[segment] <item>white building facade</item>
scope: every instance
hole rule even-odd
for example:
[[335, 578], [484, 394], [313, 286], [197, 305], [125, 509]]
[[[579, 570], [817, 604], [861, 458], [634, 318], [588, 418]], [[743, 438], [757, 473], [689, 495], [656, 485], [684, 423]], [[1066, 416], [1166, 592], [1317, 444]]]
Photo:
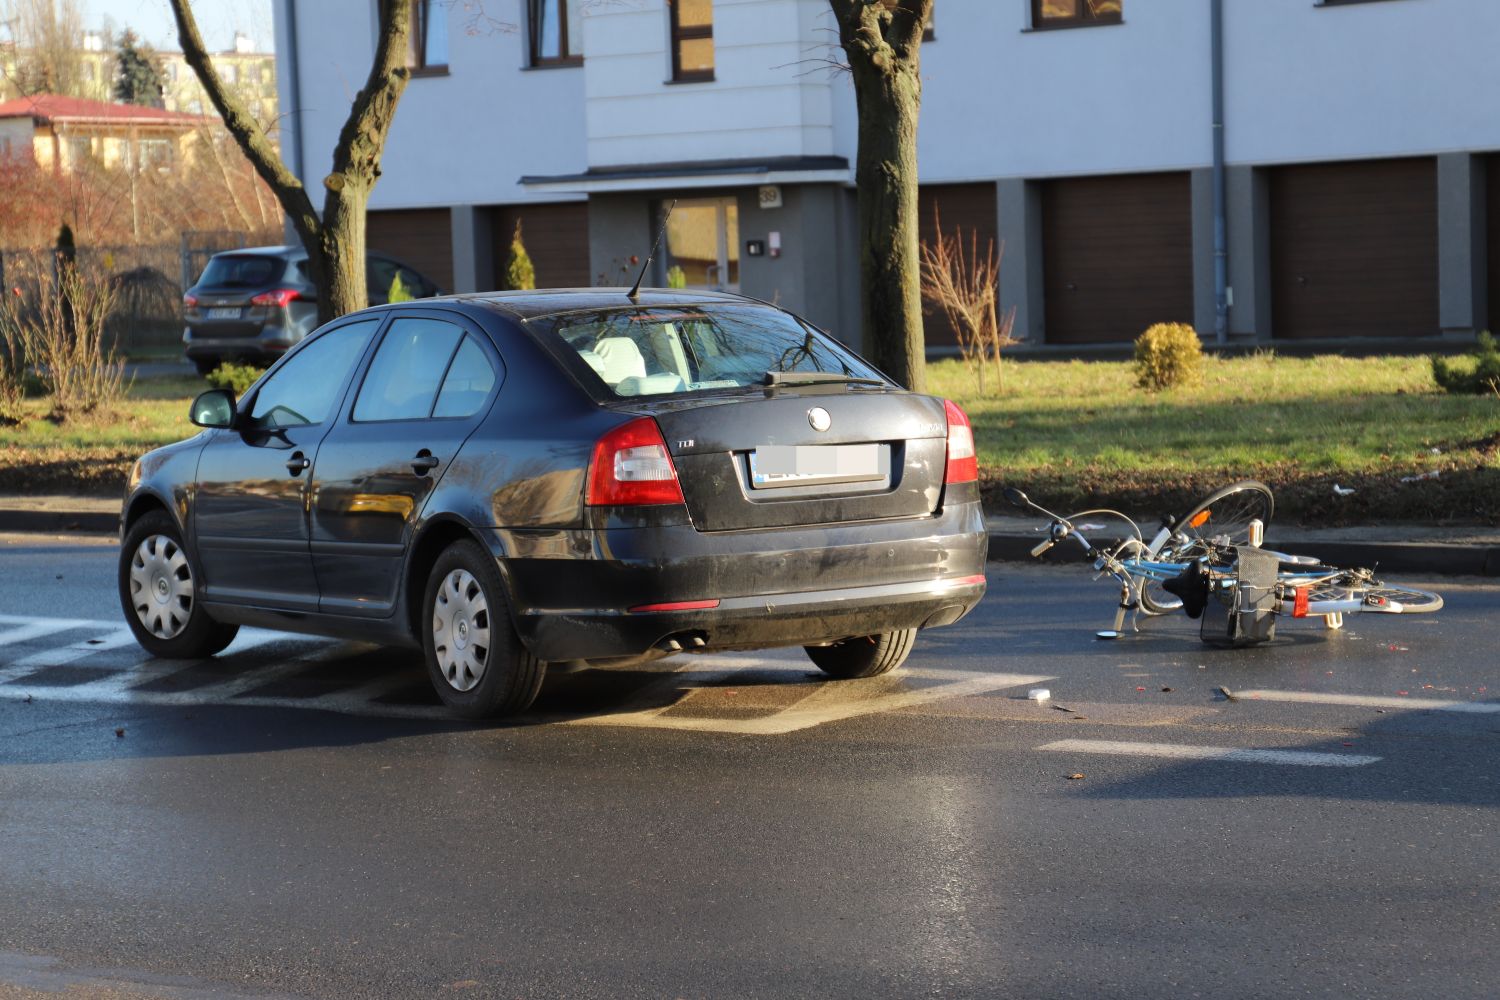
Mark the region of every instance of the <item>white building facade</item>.
[[[1500, 91], [1491, 40], [1500, 36], [1500, 5], [1490, 0], [1219, 0], [1150, 0], [936, 0], [932, 32], [922, 48], [924, 95], [919, 142], [923, 238], [937, 224], [1002, 244], [1001, 303], [1017, 311], [1016, 333], [1035, 345], [1127, 342], [1153, 321], [1191, 321], [1206, 338], [1238, 343], [1407, 337], [1470, 337], [1500, 311], [1500, 124], [1487, 96]], [[853, 341], [858, 327], [854, 101], [826, 0], [414, 0], [423, 29], [371, 206], [369, 240], [457, 291], [494, 289], [517, 223], [544, 286], [630, 284], [668, 204], [676, 204], [652, 282], [723, 287], [778, 301]], [[325, 174], [351, 97], [366, 77], [376, 34], [372, 0], [278, 0], [276, 14], [284, 148], [293, 167], [314, 183]], [[1215, 154], [1215, 79], [1222, 85], [1222, 157]], [[951, 345], [951, 331], [932, 318], [929, 345]]]

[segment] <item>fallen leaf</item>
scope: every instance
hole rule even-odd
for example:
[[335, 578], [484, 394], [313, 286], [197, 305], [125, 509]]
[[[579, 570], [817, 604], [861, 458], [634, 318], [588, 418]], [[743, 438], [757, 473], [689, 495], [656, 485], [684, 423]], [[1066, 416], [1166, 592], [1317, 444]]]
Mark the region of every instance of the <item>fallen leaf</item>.
[[1067, 780], [1080, 780], [1084, 779], [1085, 775], [1083, 773], [1075, 772], [1067, 775]]
[[1136, 689], [1137, 692], [1143, 692], [1146, 690], [1145, 687], [1141, 686], [1137, 686]]
[[116, 728], [114, 731], [116, 738], [124, 738], [126, 730], [123, 728]]
[[1237, 701], [1238, 697], [1226, 687], [1221, 686], [1216, 690], [1221, 694], [1229, 701]]
[[1400, 696], [1406, 696], [1410, 693], [1406, 690], [1398, 690], [1397, 693]]
[[1086, 721], [1088, 717], [1081, 715], [1075, 715], [1072, 721]]
[[1160, 689], [1164, 693], [1169, 693], [1173, 692], [1173, 688], [1169, 686], [1165, 686]]

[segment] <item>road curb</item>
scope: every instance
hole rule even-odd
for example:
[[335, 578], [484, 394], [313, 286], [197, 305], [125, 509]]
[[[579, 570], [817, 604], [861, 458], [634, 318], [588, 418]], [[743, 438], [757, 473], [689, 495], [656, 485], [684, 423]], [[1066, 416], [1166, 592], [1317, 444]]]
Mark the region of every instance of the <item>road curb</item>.
[[[1484, 544], [1451, 544], [1435, 542], [1372, 541], [1358, 542], [1328, 540], [1275, 544], [1276, 550], [1297, 555], [1311, 555], [1335, 566], [1376, 568], [1383, 573], [1430, 574], [1448, 576], [1500, 576], [1500, 546]], [[989, 539], [989, 560], [1010, 562], [1035, 561], [1029, 553], [1042, 536], [1034, 534], [991, 533]], [[1086, 560], [1079, 549], [1058, 547], [1039, 561], [1059, 564]]]
[[120, 520], [118, 512], [95, 511], [91, 510], [25, 509], [0, 508], [0, 532], [62, 534], [118, 535]]

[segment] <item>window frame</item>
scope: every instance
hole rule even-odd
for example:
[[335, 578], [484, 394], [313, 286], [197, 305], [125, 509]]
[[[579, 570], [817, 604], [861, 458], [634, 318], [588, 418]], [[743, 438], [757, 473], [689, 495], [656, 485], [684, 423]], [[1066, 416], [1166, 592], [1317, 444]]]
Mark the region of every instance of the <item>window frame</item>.
[[443, 0], [409, 0], [411, 7], [410, 17], [411, 21], [407, 57], [407, 65], [412, 78], [432, 76], [446, 76], [449, 72], [449, 62], [430, 64], [426, 62], [426, 50], [428, 19], [427, 15], [430, 6]]
[[[528, 67], [535, 69], [579, 67], [583, 65], [584, 58], [581, 52], [573, 53], [568, 23], [569, 4], [581, 2], [578, 0], [527, 0]], [[553, 2], [559, 6], [559, 50], [568, 54], [557, 56], [539, 55], [540, 16], [541, 6]]]
[[1098, 16], [1093, 13], [1089, 0], [1080, 0], [1080, 14], [1064, 17], [1043, 17], [1043, 0], [1030, 0], [1031, 22], [1031, 31], [1061, 30], [1124, 24], [1123, 12], [1124, 0], [1121, 0], [1121, 9], [1119, 13]]
[[669, 36], [672, 60], [672, 83], [695, 83], [712, 82], [716, 80], [717, 56], [716, 46], [714, 50], [714, 67], [707, 70], [683, 70], [681, 64], [683, 42], [707, 39], [712, 43], [714, 36], [713, 18], [707, 26], [691, 26], [683, 27], [680, 23], [680, 7], [678, 3], [673, 2], [668, 4], [670, 11]]

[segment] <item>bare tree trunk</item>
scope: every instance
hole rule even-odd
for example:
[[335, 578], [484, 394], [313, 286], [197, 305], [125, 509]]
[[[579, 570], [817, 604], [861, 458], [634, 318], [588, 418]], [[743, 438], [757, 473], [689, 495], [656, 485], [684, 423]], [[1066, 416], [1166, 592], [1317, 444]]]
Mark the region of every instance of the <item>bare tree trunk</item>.
[[915, 391], [925, 391], [925, 346], [922, 317], [916, 142], [921, 96], [919, 48], [934, 0], [830, 0], [853, 78], [859, 119], [856, 177], [859, 204], [862, 319], [865, 346], [873, 361], [894, 379]]
[[210, 61], [188, 0], [170, 0], [184, 56], [199, 78], [231, 134], [282, 205], [309, 257], [309, 276], [318, 289], [318, 317], [320, 323], [365, 307], [368, 302], [365, 272], [365, 212], [368, 198], [378, 179], [383, 148], [400, 99], [410, 75], [406, 62], [411, 29], [410, 0], [378, 0], [379, 30], [374, 58], [364, 87], [356, 95], [334, 151], [332, 172], [323, 180], [325, 191], [323, 213], [319, 216], [302, 181], [286, 167], [257, 120], [248, 111], [241, 96], [226, 87]]

